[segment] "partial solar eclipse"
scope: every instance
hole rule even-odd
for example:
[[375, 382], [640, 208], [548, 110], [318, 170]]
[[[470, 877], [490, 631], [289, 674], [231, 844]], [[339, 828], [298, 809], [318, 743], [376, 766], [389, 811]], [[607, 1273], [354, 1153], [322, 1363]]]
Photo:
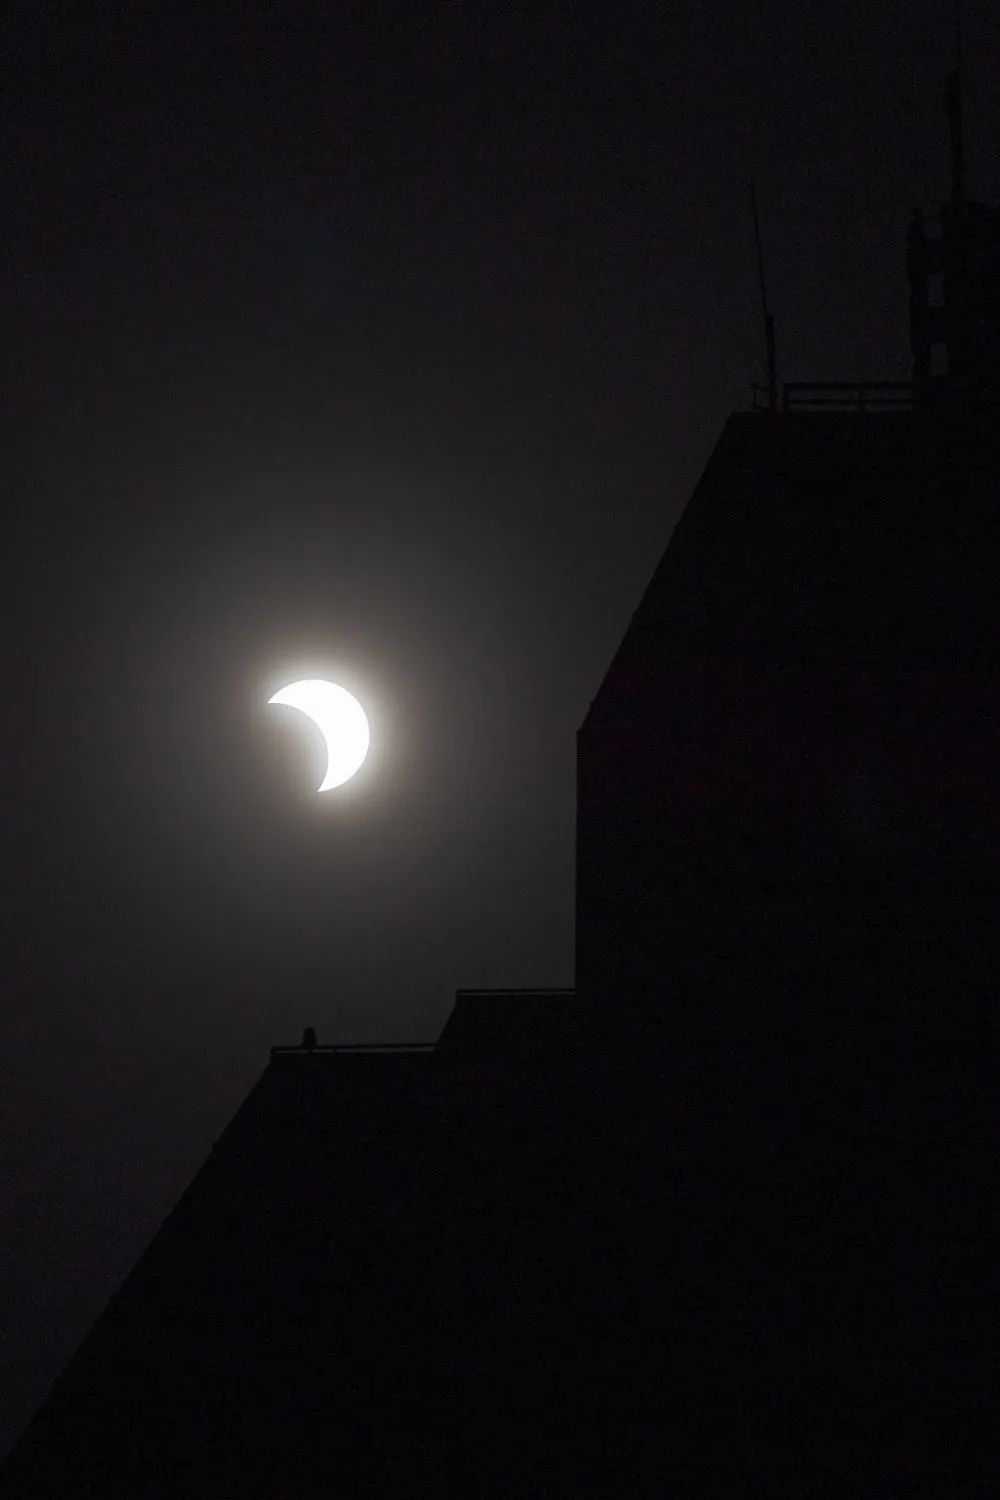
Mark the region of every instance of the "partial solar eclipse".
[[356, 773], [366, 758], [370, 737], [368, 720], [359, 702], [341, 686], [322, 680], [301, 680], [282, 688], [268, 700], [269, 704], [283, 705], [298, 709], [312, 720], [323, 736], [326, 745], [328, 760], [326, 772], [317, 791], [323, 792], [343, 784]]

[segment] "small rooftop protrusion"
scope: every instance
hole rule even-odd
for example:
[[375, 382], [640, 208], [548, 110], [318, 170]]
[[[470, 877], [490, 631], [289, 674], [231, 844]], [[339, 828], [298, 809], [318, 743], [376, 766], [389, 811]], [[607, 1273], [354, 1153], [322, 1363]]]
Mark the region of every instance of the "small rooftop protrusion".
[[310, 1051], [314, 1051], [318, 1044], [317, 1033], [315, 1027], [309, 1026], [304, 1029], [301, 1046], [305, 1050]]

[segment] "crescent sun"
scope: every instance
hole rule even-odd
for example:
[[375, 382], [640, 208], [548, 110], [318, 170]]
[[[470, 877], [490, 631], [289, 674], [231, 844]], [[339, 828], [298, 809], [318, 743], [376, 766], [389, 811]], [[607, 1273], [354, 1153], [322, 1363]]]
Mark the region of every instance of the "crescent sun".
[[331, 682], [313, 679], [294, 682], [279, 690], [267, 702], [292, 707], [307, 715], [323, 735], [328, 755], [327, 769], [317, 791], [323, 792], [341, 785], [353, 776], [364, 762], [369, 748], [370, 734], [368, 720], [359, 702], [345, 689]]

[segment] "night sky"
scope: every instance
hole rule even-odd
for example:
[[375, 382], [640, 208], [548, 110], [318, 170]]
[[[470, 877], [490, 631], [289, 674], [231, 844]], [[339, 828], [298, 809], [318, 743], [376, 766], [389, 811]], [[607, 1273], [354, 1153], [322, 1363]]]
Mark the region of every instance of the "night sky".
[[[948, 186], [942, 82], [952, 54], [953, 6], [918, 0], [848, 3], [479, 4], [178, 7], [23, 7], [7, 38], [0, 250], [6, 556], [4, 703], [6, 985], [2, 1017], [2, 1442], [12, 1437], [266, 1065], [268, 1047], [315, 1024], [322, 1042], [435, 1038], [457, 987], [571, 984], [575, 732], [726, 417], [765, 373], [747, 180], [754, 172], [783, 379], [907, 378], [905, 228], [914, 204], [937, 205]], [[314, 674], [343, 682], [369, 710], [374, 749], [354, 782], [317, 800], [322, 747], [305, 722], [262, 705], [283, 681]], [[964, 5], [969, 191], [993, 201], [1000, 120], [1000, 43], [987, 0]]]

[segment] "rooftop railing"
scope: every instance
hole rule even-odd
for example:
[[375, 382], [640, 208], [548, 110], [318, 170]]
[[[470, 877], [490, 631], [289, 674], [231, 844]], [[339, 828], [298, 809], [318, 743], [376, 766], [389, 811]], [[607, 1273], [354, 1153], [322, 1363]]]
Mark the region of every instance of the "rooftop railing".
[[785, 384], [782, 391], [782, 409], [786, 412], [793, 410], [854, 410], [863, 412], [867, 410], [910, 410], [913, 406], [913, 388], [911, 382], [882, 381], [878, 382], [804, 382]]
[[[311, 1053], [357, 1055], [369, 1054], [432, 1053], [438, 1050], [438, 1042], [410, 1041], [382, 1043], [319, 1044], [310, 1027], [299, 1044], [277, 1044], [270, 1048], [270, 1056]], [[456, 991], [456, 999], [499, 999], [505, 997], [517, 998], [530, 997], [538, 999], [574, 997], [575, 992], [572, 988], [532, 987], [533, 988], [465, 989]]]
[[913, 383], [904, 381], [826, 382], [789, 382], [781, 387], [780, 402], [773, 404], [769, 387], [756, 384], [752, 386], [754, 411], [781, 409], [782, 414], [794, 411], [906, 411], [914, 409]]
[[464, 988], [456, 991], [456, 997], [493, 997], [508, 996], [559, 997], [574, 996], [575, 990], [571, 987], [566, 988], [556, 987], [539, 987], [521, 988], [504, 987], [500, 988]]
[[322, 1045], [287, 1044], [273, 1045], [270, 1049], [271, 1055], [289, 1053], [358, 1054], [411, 1053], [418, 1052], [429, 1053], [435, 1051], [437, 1044], [433, 1042], [399, 1042], [395, 1043], [328, 1044]]

